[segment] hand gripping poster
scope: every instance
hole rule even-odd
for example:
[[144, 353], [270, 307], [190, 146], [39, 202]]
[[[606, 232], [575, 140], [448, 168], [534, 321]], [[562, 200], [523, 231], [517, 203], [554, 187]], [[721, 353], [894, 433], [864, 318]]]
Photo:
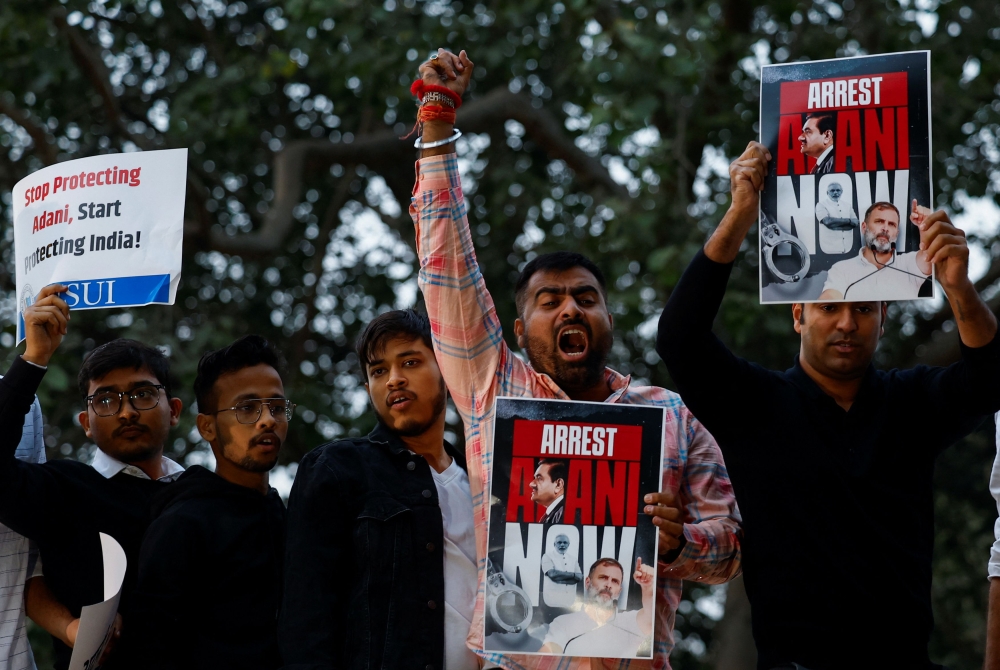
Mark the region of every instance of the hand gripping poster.
[[762, 303], [907, 300], [934, 296], [933, 268], [920, 249], [920, 231], [916, 226], [931, 210], [931, 142], [929, 96], [929, 52], [923, 51], [763, 66], [761, 76], [760, 142], [770, 149], [772, 158], [760, 204], [760, 297]]
[[650, 517], [643, 513], [643, 495], [660, 490], [665, 409], [653, 407], [519, 398], [497, 398], [488, 534], [485, 650], [531, 654], [617, 658], [651, 658], [656, 579], [657, 533]]
[[71, 310], [137, 306], [155, 303], [172, 304], [180, 281], [187, 156], [187, 149], [99, 155], [52, 165], [37, 171], [17, 183], [13, 190], [13, 221], [18, 308], [17, 341], [24, 340], [23, 313], [43, 288], [59, 282], [69, 288], [62, 296]]

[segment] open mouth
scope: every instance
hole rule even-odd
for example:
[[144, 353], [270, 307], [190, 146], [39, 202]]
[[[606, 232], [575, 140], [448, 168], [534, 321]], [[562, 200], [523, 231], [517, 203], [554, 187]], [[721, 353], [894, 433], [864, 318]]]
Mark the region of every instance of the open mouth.
[[567, 328], [561, 332], [558, 338], [558, 347], [562, 353], [571, 359], [582, 357], [586, 352], [588, 343], [586, 330], [575, 326]]
[[278, 449], [281, 445], [281, 440], [275, 433], [267, 433], [253, 439], [252, 446], [261, 447], [265, 449]]
[[413, 402], [414, 398], [411, 394], [403, 393], [397, 393], [395, 394], [391, 394], [387, 399], [387, 405], [392, 409], [402, 410], [409, 406]]

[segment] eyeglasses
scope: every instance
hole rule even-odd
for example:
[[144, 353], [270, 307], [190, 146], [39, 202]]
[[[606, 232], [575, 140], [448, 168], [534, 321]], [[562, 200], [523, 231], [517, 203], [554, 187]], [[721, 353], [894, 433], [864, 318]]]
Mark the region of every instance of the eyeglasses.
[[268, 406], [271, 416], [278, 421], [290, 421], [293, 415], [295, 404], [284, 398], [268, 398], [264, 399], [254, 399], [243, 401], [233, 407], [218, 410], [208, 414], [216, 414], [227, 411], [233, 411], [238, 422], [244, 424], [253, 424], [257, 422], [261, 415], [264, 404]]
[[133, 408], [140, 411], [152, 409], [158, 405], [159, 399], [159, 390], [167, 388], [163, 385], [144, 385], [125, 392], [103, 391], [86, 397], [85, 401], [90, 403], [98, 417], [108, 417], [117, 415], [122, 407], [123, 399], [127, 396]]

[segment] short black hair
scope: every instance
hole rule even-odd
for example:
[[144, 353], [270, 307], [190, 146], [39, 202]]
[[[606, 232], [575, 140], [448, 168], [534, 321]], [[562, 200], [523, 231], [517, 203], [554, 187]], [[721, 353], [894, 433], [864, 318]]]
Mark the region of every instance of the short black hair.
[[89, 396], [90, 381], [101, 379], [113, 371], [121, 369], [130, 369], [139, 370], [145, 368], [152, 372], [158, 382], [165, 386], [166, 396], [171, 397], [172, 380], [170, 376], [170, 362], [161, 350], [131, 339], [118, 338], [91, 350], [86, 356], [78, 374], [78, 387], [83, 397]]
[[892, 203], [883, 201], [875, 202], [868, 207], [865, 213], [863, 220], [867, 222], [871, 213], [876, 210], [886, 210], [890, 209], [896, 212], [897, 216], [897, 219], [901, 219], [900, 213], [897, 207]]
[[564, 484], [564, 488], [568, 488], [568, 461], [557, 459], [543, 459], [539, 462], [539, 466], [544, 465], [549, 465], [548, 476], [554, 484], [558, 479], [562, 479]]
[[815, 112], [810, 114], [806, 118], [806, 122], [812, 119], [817, 119], [817, 128], [821, 134], [828, 132], [835, 132], [835, 117], [834, 113], [828, 112]]
[[594, 562], [591, 566], [588, 572], [588, 579], [592, 579], [595, 570], [602, 565], [610, 565], [618, 568], [622, 573], [622, 580], [624, 583], [624, 570], [621, 564], [613, 558], [607, 557], [603, 557]]
[[383, 354], [388, 343], [397, 338], [421, 339], [426, 346], [433, 351], [430, 322], [426, 315], [411, 308], [402, 310], [392, 310], [379, 315], [369, 322], [357, 340], [356, 351], [363, 375], [367, 376], [367, 369], [373, 360], [377, 360]]
[[205, 353], [200, 359], [194, 386], [195, 394], [199, 413], [214, 412], [218, 401], [214, 394], [214, 383], [224, 374], [263, 364], [274, 368], [280, 375], [284, 367], [281, 355], [264, 337], [257, 335], [245, 335], [224, 348]]
[[607, 301], [607, 290], [605, 277], [598, 266], [586, 256], [575, 252], [563, 251], [558, 251], [538, 255], [526, 264], [518, 276], [515, 286], [515, 300], [517, 312], [519, 316], [523, 315], [526, 288], [532, 276], [539, 271], [552, 271], [561, 272], [577, 267], [581, 267], [593, 274], [598, 283], [603, 296]]

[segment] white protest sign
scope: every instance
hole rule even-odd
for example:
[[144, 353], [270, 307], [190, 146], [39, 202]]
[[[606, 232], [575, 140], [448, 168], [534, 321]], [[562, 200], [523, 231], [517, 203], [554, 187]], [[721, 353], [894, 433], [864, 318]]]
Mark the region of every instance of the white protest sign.
[[127, 565], [127, 561], [124, 551], [117, 541], [102, 532], [100, 538], [102, 547], [104, 570], [104, 601], [93, 605], [82, 607], [79, 628], [68, 670], [95, 670], [102, 654], [113, 632], [113, 626], [117, 612]]
[[180, 280], [186, 176], [187, 148], [161, 151], [107, 154], [70, 161], [46, 167], [19, 181], [13, 189], [13, 214], [18, 310], [17, 342], [24, 339], [23, 311], [44, 287], [58, 282], [70, 288], [63, 296], [71, 309], [93, 309], [173, 303]]

